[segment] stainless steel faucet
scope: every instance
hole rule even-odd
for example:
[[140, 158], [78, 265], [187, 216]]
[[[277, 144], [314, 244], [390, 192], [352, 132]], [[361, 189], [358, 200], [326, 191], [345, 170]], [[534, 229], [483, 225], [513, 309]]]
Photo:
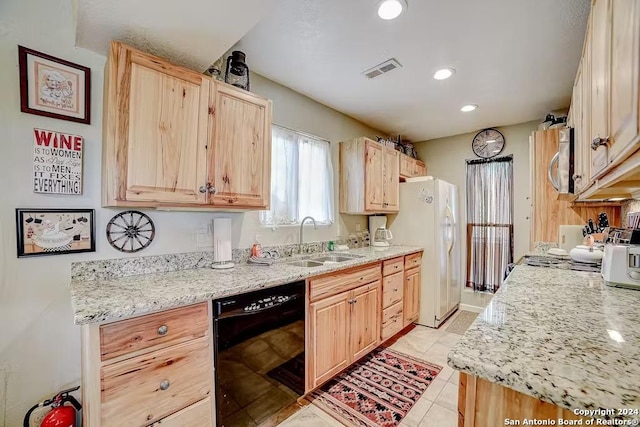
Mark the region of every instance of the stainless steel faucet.
[[299, 242], [298, 253], [302, 253], [303, 233], [303, 227], [305, 223], [307, 220], [311, 220], [313, 223], [314, 227], [317, 231], [317, 226], [316, 222], [314, 218], [310, 216], [306, 216], [308, 217], [303, 218], [301, 222], [300, 227]]

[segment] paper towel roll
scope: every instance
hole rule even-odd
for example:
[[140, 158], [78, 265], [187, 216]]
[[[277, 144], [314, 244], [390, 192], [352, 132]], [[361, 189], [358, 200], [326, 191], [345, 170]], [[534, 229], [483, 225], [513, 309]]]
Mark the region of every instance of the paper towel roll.
[[213, 236], [214, 258], [214, 262], [220, 263], [230, 261], [232, 260], [232, 223], [231, 218], [215, 218], [213, 221]]

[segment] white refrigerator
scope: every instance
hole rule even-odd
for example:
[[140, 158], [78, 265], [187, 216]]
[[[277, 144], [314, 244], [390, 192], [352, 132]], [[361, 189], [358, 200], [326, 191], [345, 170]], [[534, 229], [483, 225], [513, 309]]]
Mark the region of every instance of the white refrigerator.
[[420, 296], [420, 315], [417, 324], [438, 328], [460, 305], [462, 282], [460, 260], [460, 251], [458, 197], [458, 188], [454, 185], [432, 177], [408, 178], [405, 183], [400, 183], [400, 212], [392, 221], [389, 227], [393, 234], [393, 243], [423, 247]]

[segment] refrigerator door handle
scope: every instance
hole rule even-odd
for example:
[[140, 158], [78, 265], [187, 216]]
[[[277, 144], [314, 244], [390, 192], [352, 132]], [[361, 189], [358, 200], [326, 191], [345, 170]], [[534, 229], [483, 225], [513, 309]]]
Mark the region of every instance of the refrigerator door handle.
[[448, 226], [451, 227], [451, 236], [448, 240], [448, 243], [447, 252], [450, 253], [454, 245], [455, 241], [455, 231], [453, 228], [454, 225], [453, 220], [453, 213], [448, 204], [446, 207], [447, 215], [446, 217]]

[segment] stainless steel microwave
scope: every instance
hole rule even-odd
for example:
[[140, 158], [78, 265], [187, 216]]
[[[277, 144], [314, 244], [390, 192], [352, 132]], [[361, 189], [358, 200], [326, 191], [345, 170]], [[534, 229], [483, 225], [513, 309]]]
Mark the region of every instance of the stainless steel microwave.
[[552, 159], [548, 167], [548, 178], [555, 189], [561, 194], [574, 194], [575, 190], [574, 179], [574, 128], [562, 128], [559, 132], [559, 150]]

